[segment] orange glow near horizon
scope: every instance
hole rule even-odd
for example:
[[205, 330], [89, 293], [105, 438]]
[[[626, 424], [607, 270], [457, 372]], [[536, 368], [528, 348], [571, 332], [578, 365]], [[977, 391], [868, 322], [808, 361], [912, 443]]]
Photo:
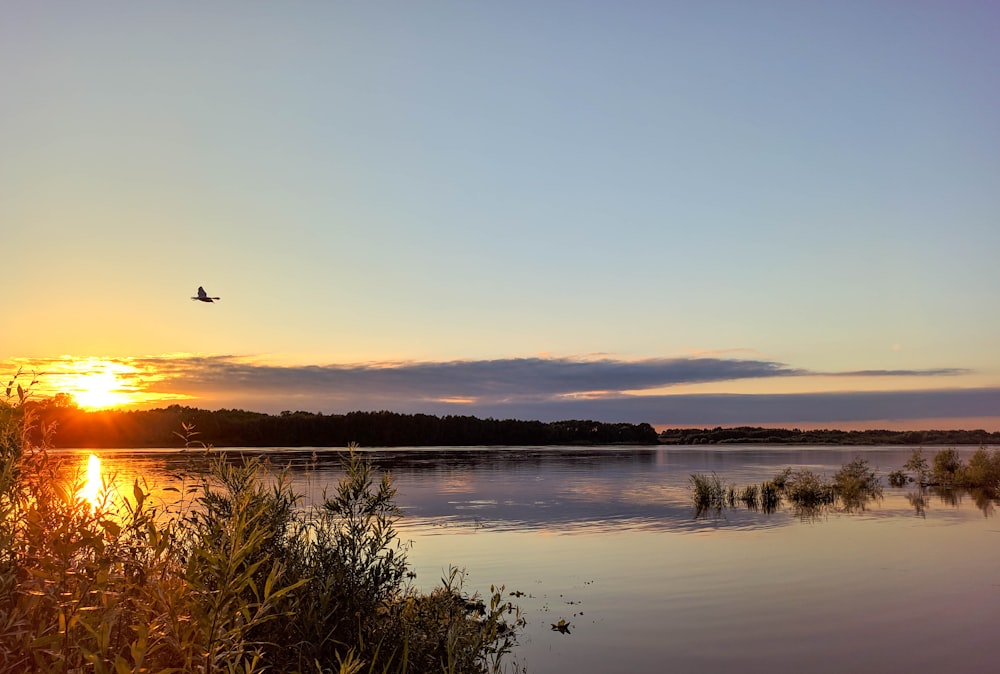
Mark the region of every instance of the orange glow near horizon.
[[44, 375], [39, 378], [38, 395], [68, 394], [80, 408], [90, 411], [147, 404], [166, 398], [174, 398], [179, 396], [164, 396], [147, 390], [149, 383], [161, 380], [163, 376], [147, 367], [140, 368], [127, 361], [97, 358], [65, 358], [44, 364]]

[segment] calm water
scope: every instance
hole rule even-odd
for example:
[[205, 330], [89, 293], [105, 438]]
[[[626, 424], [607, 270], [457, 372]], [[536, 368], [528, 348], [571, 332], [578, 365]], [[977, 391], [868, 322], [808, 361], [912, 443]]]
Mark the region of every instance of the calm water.
[[[884, 498], [859, 513], [829, 512], [806, 519], [786, 509], [770, 515], [735, 509], [714, 517], [695, 518], [688, 487], [689, 474], [715, 472], [725, 481], [741, 486], [766, 480], [786, 466], [805, 467], [830, 475], [855, 456], [865, 457], [883, 476], [904, 464], [912, 448], [821, 448], [756, 446], [737, 448], [495, 448], [370, 450], [377, 463], [394, 474], [404, 517], [398, 527], [404, 540], [412, 542], [409, 557], [419, 587], [431, 589], [453, 564], [468, 569], [466, 589], [486, 592], [492, 582], [526, 593], [517, 600], [529, 621], [515, 659], [531, 673], [676, 672], [891, 672], [912, 670], [962, 672], [995, 671], [1000, 653], [997, 620], [1000, 615], [1000, 521], [995, 516], [995, 503], [963, 495], [948, 499], [930, 493], [922, 510], [913, 505], [914, 490], [886, 488]], [[194, 456], [167, 450], [100, 450], [105, 469], [118, 473], [118, 485], [130, 484], [135, 474], [162, 488], [188, 469]], [[274, 464], [289, 465], [297, 488], [316, 500], [341, 477], [336, 451], [274, 450], [269, 455]], [[553, 631], [550, 625], [562, 619], [571, 622], [569, 635]], [[966, 460], [974, 449], [959, 449]]]

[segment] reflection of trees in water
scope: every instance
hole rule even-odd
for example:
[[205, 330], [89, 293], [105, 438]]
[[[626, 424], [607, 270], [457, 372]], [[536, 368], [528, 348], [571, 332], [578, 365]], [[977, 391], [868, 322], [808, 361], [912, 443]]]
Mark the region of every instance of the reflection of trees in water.
[[986, 490], [982, 489], [972, 489], [970, 492], [976, 505], [983, 513], [984, 517], [991, 517], [994, 513], [995, 509], [994, 504], [996, 500], [994, 496]]
[[994, 491], [978, 488], [969, 489], [953, 487], [934, 486], [927, 488], [919, 488], [906, 492], [906, 498], [916, 514], [925, 519], [927, 510], [930, 504], [929, 493], [937, 497], [941, 504], [953, 508], [960, 508], [965, 496], [971, 496], [974, 504], [982, 513], [986, 517], [992, 517], [995, 513], [998, 496]]
[[907, 492], [906, 497], [911, 506], [913, 507], [916, 514], [922, 518], [926, 518], [927, 498], [926, 492], [922, 487], [914, 491]]

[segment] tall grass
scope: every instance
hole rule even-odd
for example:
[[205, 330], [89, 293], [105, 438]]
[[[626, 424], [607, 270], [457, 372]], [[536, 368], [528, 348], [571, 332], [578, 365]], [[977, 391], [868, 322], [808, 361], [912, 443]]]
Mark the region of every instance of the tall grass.
[[[750, 510], [772, 513], [786, 500], [798, 516], [811, 520], [831, 508], [847, 511], [864, 510], [870, 502], [883, 498], [883, 488], [877, 472], [870, 467], [866, 459], [857, 457], [844, 465], [829, 479], [809, 469], [795, 469], [788, 467], [777, 473], [770, 481], [740, 489], [725, 485], [717, 475], [694, 474], [689, 478], [697, 517], [711, 510], [717, 514], [738, 502]], [[928, 462], [921, 449], [914, 449], [902, 468], [889, 472], [888, 479], [890, 486], [900, 488], [912, 483], [916, 485], [916, 492], [906, 495], [917, 514], [923, 516], [927, 506], [925, 488], [930, 488], [947, 503], [956, 504], [965, 490], [970, 492], [979, 508], [986, 514], [993, 513], [994, 501], [1000, 498], [1000, 449], [979, 447], [965, 464], [955, 449], [938, 450]]]
[[283, 471], [272, 471], [259, 460], [231, 460], [220, 453], [205, 473], [192, 478], [198, 490], [169, 508], [153, 504], [147, 489], [137, 481], [119, 507], [106, 503], [94, 506], [79, 497], [80, 478], [67, 480], [60, 459], [28, 441], [35, 429], [23, 388], [0, 401], [0, 671], [123, 674], [127, 672], [215, 672], [476, 673], [502, 671], [523, 621], [515, 607], [503, 599], [503, 587], [492, 587], [488, 598], [469, 597], [462, 591], [461, 572], [453, 572], [431, 593], [422, 594], [405, 584], [406, 556], [393, 526], [399, 515], [390, 477], [378, 476], [358, 452], [345, 458], [343, 479], [320, 506], [304, 508]]
[[759, 484], [749, 485], [741, 489], [725, 485], [717, 475], [692, 474], [689, 479], [697, 517], [709, 511], [721, 512], [725, 507], [732, 507], [738, 502], [749, 510], [773, 513], [786, 499], [798, 516], [809, 518], [818, 515], [825, 508], [839, 504], [845, 510], [863, 509], [869, 500], [880, 498], [882, 494], [879, 478], [864, 459], [857, 458], [845, 465], [829, 480], [811, 470], [786, 468], [776, 474], [772, 480]]
[[727, 496], [733, 492], [733, 488], [725, 485], [714, 471], [711, 475], [697, 473], [689, 475], [689, 483], [691, 487], [697, 516], [701, 516], [709, 512], [720, 513], [731, 499]]

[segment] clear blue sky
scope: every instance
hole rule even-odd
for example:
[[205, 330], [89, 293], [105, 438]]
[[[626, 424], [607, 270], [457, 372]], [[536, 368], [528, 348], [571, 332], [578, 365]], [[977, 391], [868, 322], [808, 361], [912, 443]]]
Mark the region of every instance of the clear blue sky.
[[[755, 423], [921, 425], [916, 419], [1000, 417], [1000, 87], [1000, 6], [990, 2], [448, 2], [0, 3], [0, 247], [7, 255], [0, 362], [59, 372], [83, 357], [130, 363], [146, 376], [127, 385], [199, 406], [335, 412], [364, 409], [648, 421], [659, 425]], [[188, 300], [199, 284], [223, 300], [211, 305]], [[834, 415], [828, 397], [832, 394], [847, 410]]]

